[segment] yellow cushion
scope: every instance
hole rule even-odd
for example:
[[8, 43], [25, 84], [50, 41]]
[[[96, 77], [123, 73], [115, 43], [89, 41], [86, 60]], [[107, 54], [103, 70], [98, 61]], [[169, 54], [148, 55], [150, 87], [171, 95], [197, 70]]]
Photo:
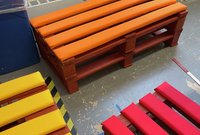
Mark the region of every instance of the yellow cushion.
[[54, 48], [59, 46], [76, 40], [87, 36], [94, 33], [112, 26], [126, 21], [139, 16], [166, 6], [176, 3], [176, 0], [160, 0], [158, 1], [153, 1], [147, 2], [143, 4], [138, 5], [116, 13], [94, 21], [84, 24], [57, 34], [47, 38], [45, 40], [51, 48]]
[[58, 58], [62, 61], [64, 61], [64, 60], [75, 56], [80, 54], [97, 47], [122, 36], [131, 32], [138, 29], [151, 24], [158, 21], [170, 16], [178, 13], [187, 9], [188, 8], [184, 5], [180, 3], [176, 3], [176, 4], [171, 5], [157, 10], [150, 13], [144, 15], [135, 19], [129, 21], [116, 26], [97, 33], [77, 41], [66, 45], [62, 47], [55, 49], [54, 52]]
[[62, 31], [81, 24], [101, 17], [115, 12], [121, 10], [135, 5], [143, 2], [147, 0], [121, 0], [98, 8], [76, 15], [59, 21], [45, 26], [38, 29], [41, 35], [46, 36], [51, 35], [58, 32]]
[[35, 28], [40, 27], [47, 24], [57, 21], [70, 16], [86, 11], [103, 5], [110, 3], [114, 1], [117, 1], [115, 0], [89, 0], [91, 1], [82, 2], [82, 3], [59, 10], [53, 12], [31, 19], [31, 23]]
[[1, 108], [0, 109], [0, 127], [4, 126], [10, 123], [22, 118], [31, 114], [37, 112], [50, 106], [54, 105], [54, 101], [48, 89], [44, 91], [39, 93], [23, 99], [8, 105]]
[[55, 110], [55, 111], [49, 113], [33, 119], [24, 123], [21, 124], [9, 129], [2, 132], [0, 132], [0, 135], [45, 135], [60, 129], [66, 126], [66, 124], [59, 110]]
[[14, 96], [27, 91], [34, 88], [44, 85], [45, 85], [45, 82], [41, 74], [39, 73], [41, 72], [37, 72], [24, 76], [21, 77], [4, 83], [0, 84], [0, 101], [1, 101]]

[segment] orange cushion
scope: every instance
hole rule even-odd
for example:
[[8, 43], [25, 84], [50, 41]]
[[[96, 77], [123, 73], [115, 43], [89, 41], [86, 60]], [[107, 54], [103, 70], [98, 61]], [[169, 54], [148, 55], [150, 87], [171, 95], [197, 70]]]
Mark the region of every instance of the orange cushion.
[[55, 49], [54, 52], [58, 58], [62, 61], [69, 58], [73, 57], [80, 54], [97, 47], [112, 40], [117, 38], [121, 36], [129, 33], [135, 30], [143, 27], [170, 16], [179, 12], [187, 9], [188, 8], [184, 5], [180, 3], [176, 3], [176, 4], [171, 5], [157, 10], [137, 18], [127, 22], [103, 31], [95, 34], [83, 39], [76, 42], [74, 42], [65, 46]]
[[46, 41], [51, 48], [54, 48], [61, 45], [66, 44], [70, 42], [78, 39], [88, 35], [99, 31], [104, 29], [122, 22], [125, 21], [129, 20], [133, 18], [147, 13], [160, 8], [176, 3], [176, 0], [166, 0], [162, 1], [158, 0], [160, 1], [153, 1], [142, 4], [116, 13], [98, 20], [90, 22], [86, 24], [81, 25], [74, 28], [55, 35], [48, 38], [46, 38]]
[[98, 8], [76, 15], [59, 21], [45, 26], [38, 29], [41, 35], [46, 36], [62, 31], [78, 25], [95, 19], [101, 17], [115, 12], [126, 8], [143, 2], [147, 0], [121, 0]]
[[114, 1], [117, 1], [115, 0], [91, 0], [72, 6], [59, 10], [44, 15], [31, 19], [31, 23], [33, 26], [33, 27], [37, 28], [50, 23], [57, 21], [70, 16], [86, 11], [103, 5], [110, 3]]

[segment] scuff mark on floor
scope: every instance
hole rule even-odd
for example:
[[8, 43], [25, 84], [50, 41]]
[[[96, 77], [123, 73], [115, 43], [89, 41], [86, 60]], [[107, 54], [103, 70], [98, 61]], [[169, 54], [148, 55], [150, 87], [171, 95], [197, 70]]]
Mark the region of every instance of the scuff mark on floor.
[[132, 76], [133, 79], [136, 79], [136, 76]]
[[96, 107], [98, 105], [98, 101], [94, 101], [93, 103], [93, 101], [89, 101], [89, 105], [90, 104], [94, 107]]
[[112, 109], [108, 108], [105, 109], [109, 112], [112, 112]]
[[82, 103], [85, 104], [86, 102], [86, 101], [83, 97], [82, 99]]
[[195, 91], [199, 94], [200, 94], [200, 86], [194, 82], [193, 82], [186, 80], [187, 84], [188, 88], [189, 87]]
[[102, 133], [103, 132], [102, 127], [100, 124], [96, 124], [98, 125], [94, 125], [94, 128], [97, 134]]

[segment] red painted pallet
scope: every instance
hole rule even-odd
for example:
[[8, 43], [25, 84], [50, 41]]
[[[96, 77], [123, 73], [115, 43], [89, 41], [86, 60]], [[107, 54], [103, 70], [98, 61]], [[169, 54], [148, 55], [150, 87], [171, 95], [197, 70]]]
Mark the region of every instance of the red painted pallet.
[[187, 135], [200, 135], [200, 105], [194, 102], [186, 96], [184, 95], [175, 88], [166, 82], [165, 82], [159, 86], [155, 89], [156, 92], [152, 94], [148, 94], [139, 100], [138, 104], [133, 103], [124, 109], [118, 117], [114, 116], [106, 120], [102, 123], [105, 133], [111, 135], [126, 135], [126, 133], [131, 134], [129, 135], [134, 135], [134, 132], [139, 132], [143, 134], [152, 135], [166, 135], [170, 134]]
[[[176, 0], [164, 0], [166, 1], [159, 0], [155, 1], [145, 0], [119, 0], [121, 1], [113, 0], [104, 0], [98, 1], [92, 0], [83, 3], [38, 17], [31, 19], [31, 23], [33, 27], [37, 42], [41, 53], [43, 57], [61, 79], [63, 83], [71, 94], [72, 93], [78, 90], [78, 80], [82, 79], [96, 72], [116, 63], [121, 63], [124, 68], [132, 65], [132, 57], [137, 54], [152, 47], [164, 42], [171, 46], [177, 45], [178, 40], [183, 28], [182, 29], [187, 13], [187, 7], [182, 4], [176, 2]], [[142, 42], [138, 42], [140, 38], [147, 36], [149, 34], [153, 36]], [[159, 32], [156, 32], [165, 29], [165, 31]]]

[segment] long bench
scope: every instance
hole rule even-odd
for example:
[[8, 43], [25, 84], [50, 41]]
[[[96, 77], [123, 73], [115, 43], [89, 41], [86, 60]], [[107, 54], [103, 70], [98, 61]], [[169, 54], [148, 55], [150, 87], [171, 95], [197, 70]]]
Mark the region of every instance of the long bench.
[[200, 135], [200, 105], [196, 103], [180, 92], [175, 88], [166, 82], [165, 82], [159, 86], [155, 90], [156, 92], [152, 94], [150, 93], [140, 99], [138, 104], [133, 103], [121, 111], [121, 113], [118, 117], [114, 115], [109, 118], [102, 123], [104, 132], [109, 135], [123, 135], [121, 134], [133, 135], [138, 132], [143, 134], [154, 135], [166, 135], [170, 134], [187, 135]]
[[[184, 5], [173, 0], [133, 0], [104, 0], [100, 1], [90, 0], [85, 2], [41, 16], [31, 19], [30, 21], [32, 25], [40, 51], [43, 57], [57, 74], [60, 77], [70, 94], [78, 90], [78, 80], [79, 80], [100, 70], [116, 63], [121, 63], [124, 68], [132, 65], [132, 57], [139, 53], [163, 42], [171, 46], [177, 45], [178, 40], [183, 28], [182, 29], [187, 13], [187, 7]], [[142, 42], [139, 39], [149, 34], [153, 36]]]
[[0, 135], [37, 135], [41, 134], [56, 135], [67, 135], [70, 131], [63, 116], [60, 111], [55, 102], [48, 88], [47, 87], [43, 78], [39, 72], [36, 72], [1, 84], [0, 85], [0, 119], [1, 117], [0, 124]]

